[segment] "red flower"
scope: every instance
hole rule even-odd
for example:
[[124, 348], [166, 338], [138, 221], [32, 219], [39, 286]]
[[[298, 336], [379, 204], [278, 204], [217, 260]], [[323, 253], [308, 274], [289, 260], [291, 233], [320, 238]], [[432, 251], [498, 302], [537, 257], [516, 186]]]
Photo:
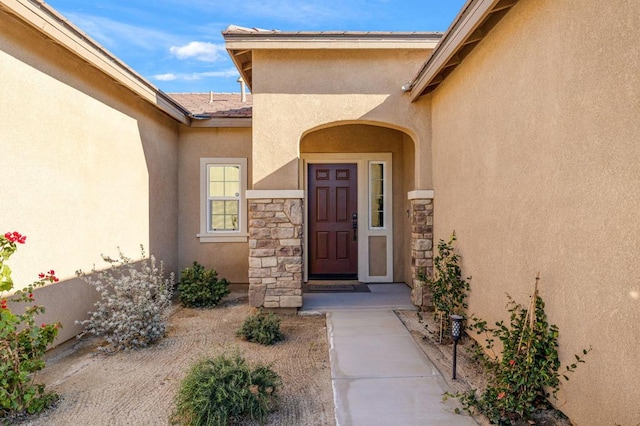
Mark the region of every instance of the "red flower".
[[499, 400], [505, 397], [506, 395], [506, 393], [505, 392], [501, 392], [497, 395], [497, 399]]
[[44, 324], [43, 322], [41, 325], [41, 328], [45, 328], [46, 326], [45, 322]]
[[40, 279], [44, 279], [45, 278], [45, 274], [43, 273], [39, 273], [38, 276]]
[[8, 232], [4, 234], [4, 237], [9, 241], [13, 243], [25, 244], [26, 240], [26, 236], [24, 236], [19, 233], [14, 231], [15, 232]]
[[48, 273], [48, 274], [53, 276], [54, 274], [55, 276], [55, 272], [54, 270], [50, 270]]
[[510, 360], [509, 363], [510, 367], [511, 366], [515, 365], [516, 361], [514, 360]]
[[33, 299], [33, 294], [31, 293], [29, 293], [28, 297], [31, 299]]

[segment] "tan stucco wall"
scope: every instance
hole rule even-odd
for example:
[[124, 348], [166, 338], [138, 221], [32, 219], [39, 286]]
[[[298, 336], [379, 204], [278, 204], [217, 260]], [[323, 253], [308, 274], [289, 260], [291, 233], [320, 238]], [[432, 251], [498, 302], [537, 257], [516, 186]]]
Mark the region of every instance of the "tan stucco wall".
[[4, 13], [0, 13], [0, 104], [2, 168], [2, 181], [0, 221], [2, 232], [17, 230], [27, 235], [27, 244], [19, 249], [10, 262], [16, 283], [21, 286], [31, 282], [41, 271], [54, 269], [62, 282], [40, 293], [38, 301], [48, 308], [48, 318], [62, 322], [64, 327], [59, 340], [65, 340], [80, 331], [73, 321], [84, 318], [92, 306], [94, 293], [73, 279], [76, 269], [90, 270], [93, 265], [101, 267], [100, 253], [116, 255], [118, 246], [131, 257], [140, 257], [140, 244], [164, 261], [169, 272], [177, 268], [177, 125], [167, 117], [28, 27], [22, 25]]
[[[322, 129], [308, 134], [301, 140], [300, 151], [304, 153], [356, 153], [363, 152], [370, 153], [383, 152], [392, 153], [393, 212], [394, 250], [394, 281], [401, 282], [406, 280], [406, 269], [410, 269], [410, 261], [404, 248], [404, 239], [406, 235], [405, 228], [410, 227], [404, 206], [407, 192], [405, 164], [413, 165], [413, 145], [407, 135], [397, 130], [369, 125], [343, 125]], [[409, 152], [404, 152], [407, 147]]]
[[248, 189], [251, 189], [251, 128], [226, 129], [220, 128], [189, 128], [182, 125], [180, 129], [179, 168], [179, 261], [181, 269], [197, 261], [206, 267], [215, 269], [221, 278], [226, 278], [233, 283], [248, 284], [248, 261], [249, 251], [248, 242], [219, 243], [201, 242], [196, 235], [200, 232], [200, 158], [247, 158]]
[[[355, 123], [379, 124], [404, 131], [416, 141], [416, 158], [420, 158], [423, 164], [430, 164], [430, 130], [428, 102], [422, 101], [412, 104], [407, 102], [408, 94], [402, 93], [401, 86], [410, 80], [430, 51], [374, 50], [253, 50], [253, 91], [254, 113], [253, 125], [254, 189], [298, 189], [299, 141], [305, 132], [335, 123]], [[431, 188], [431, 170], [427, 167], [416, 168], [416, 185], [426, 188]]]
[[491, 322], [505, 317], [505, 291], [525, 304], [538, 270], [541, 275], [540, 292], [546, 303], [550, 322], [560, 326], [560, 359], [570, 363], [575, 353], [592, 345], [594, 350], [563, 387], [558, 405], [578, 425], [636, 425], [640, 420], [639, 390], [640, 376], [640, 261], [640, 165], [640, 81], [638, 74], [640, 59], [640, 3], [631, 0], [614, 2], [582, 1], [521, 0], [433, 95], [432, 106], [436, 238], [446, 239], [455, 228], [465, 275], [472, 275], [469, 311]]

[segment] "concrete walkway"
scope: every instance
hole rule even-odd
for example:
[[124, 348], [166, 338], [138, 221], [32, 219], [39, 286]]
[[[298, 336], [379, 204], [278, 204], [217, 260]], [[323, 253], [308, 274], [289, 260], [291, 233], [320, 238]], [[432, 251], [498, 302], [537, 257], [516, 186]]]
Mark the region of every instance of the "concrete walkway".
[[305, 293], [303, 312], [317, 311], [326, 313], [337, 426], [362, 425], [477, 425], [470, 416], [455, 414], [454, 409], [459, 406], [455, 400], [442, 401], [442, 394], [448, 388], [440, 373], [425, 355], [393, 311], [401, 309], [416, 309], [410, 302], [410, 289], [401, 284], [370, 284], [371, 293]]

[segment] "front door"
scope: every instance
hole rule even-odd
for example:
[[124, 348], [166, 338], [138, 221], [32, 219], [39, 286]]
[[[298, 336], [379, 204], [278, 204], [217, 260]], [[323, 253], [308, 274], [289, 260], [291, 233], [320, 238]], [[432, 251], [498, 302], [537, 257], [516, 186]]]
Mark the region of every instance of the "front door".
[[357, 164], [310, 164], [308, 172], [309, 207], [309, 277], [313, 279], [357, 279], [358, 270], [357, 215]]

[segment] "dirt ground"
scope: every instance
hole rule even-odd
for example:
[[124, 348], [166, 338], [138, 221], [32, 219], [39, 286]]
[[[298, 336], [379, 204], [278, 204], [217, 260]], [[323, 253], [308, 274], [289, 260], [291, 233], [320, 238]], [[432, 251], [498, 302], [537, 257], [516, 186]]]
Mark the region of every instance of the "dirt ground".
[[282, 316], [281, 328], [286, 337], [284, 341], [268, 347], [235, 338], [235, 332], [252, 311], [247, 302], [246, 292], [229, 294], [218, 307], [209, 310], [191, 309], [176, 306], [169, 323], [168, 335], [156, 345], [148, 348], [109, 355], [96, 354], [95, 349], [101, 341], [93, 338], [69, 344], [48, 355], [46, 368], [38, 375], [37, 382], [46, 384], [48, 390], [58, 393], [61, 399], [57, 407], [35, 419], [21, 423], [27, 425], [167, 425], [174, 406], [174, 398], [180, 383], [189, 369], [197, 360], [237, 349], [252, 365], [258, 362], [273, 363], [272, 367], [283, 379], [278, 410], [269, 417], [268, 423], [280, 425], [334, 425], [335, 421], [325, 321], [324, 316]]

